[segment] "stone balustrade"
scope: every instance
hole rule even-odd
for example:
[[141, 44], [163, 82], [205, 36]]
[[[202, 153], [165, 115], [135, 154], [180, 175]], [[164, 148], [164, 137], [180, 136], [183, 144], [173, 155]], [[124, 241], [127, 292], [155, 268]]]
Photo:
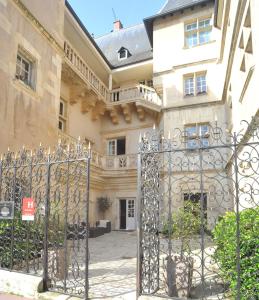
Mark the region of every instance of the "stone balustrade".
[[[114, 156], [103, 155], [100, 153], [92, 149], [91, 154], [91, 164], [104, 170], [115, 170], [132, 169], [136, 169], [137, 167], [137, 154], [129, 154]], [[78, 139], [77, 139], [62, 132], [59, 132], [59, 142], [63, 145], [73, 145], [78, 143]], [[88, 147], [88, 140], [86, 139], [87, 141], [82, 143], [87, 147]]]
[[66, 59], [70, 62], [69, 63], [73, 65], [83, 78], [91, 87], [96, 93], [100, 97], [107, 102], [110, 96], [109, 90], [107, 89], [105, 85], [98, 77], [90, 68], [85, 61], [76, 51], [67, 41], [65, 41], [64, 46], [64, 50]]
[[113, 90], [111, 93], [110, 100], [112, 102], [124, 101], [137, 100], [142, 100], [150, 102], [157, 105], [161, 106], [162, 103], [160, 97], [159, 97], [154, 89], [144, 85], [139, 84], [139, 85], [132, 87], [125, 88]]
[[160, 98], [154, 89], [144, 85], [140, 84], [132, 87], [126, 88], [117, 89], [110, 91], [106, 86], [90, 68], [85, 61], [69, 43], [68, 41], [65, 41], [64, 46], [64, 50], [66, 59], [71, 65], [71, 67], [75, 68], [82, 78], [88, 83], [98, 96], [106, 102], [131, 101], [145, 101], [161, 106], [162, 103]]

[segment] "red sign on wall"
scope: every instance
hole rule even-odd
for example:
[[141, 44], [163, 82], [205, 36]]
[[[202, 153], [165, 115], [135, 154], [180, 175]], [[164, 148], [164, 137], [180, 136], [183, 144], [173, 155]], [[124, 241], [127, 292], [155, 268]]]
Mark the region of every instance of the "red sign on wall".
[[27, 221], [34, 221], [35, 207], [35, 203], [34, 199], [30, 198], [23, 198], [22, 203], [22, 220]]

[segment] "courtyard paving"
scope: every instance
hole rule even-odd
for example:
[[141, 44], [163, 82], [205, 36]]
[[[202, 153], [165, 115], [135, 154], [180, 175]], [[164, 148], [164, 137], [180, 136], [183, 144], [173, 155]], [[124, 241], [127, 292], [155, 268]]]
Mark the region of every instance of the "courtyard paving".
[[98, 299], [107, 299], [111, 298], [124, 299], [135, 299], [136, 281], [136, 267], [137, 241], [136, 232], [126, 232], [114, 231], [110, 233], [90, 240], [89, 241], [90, 254], [89, 277], [89, 281], [90, 289], [89, 294], [91, 298]]

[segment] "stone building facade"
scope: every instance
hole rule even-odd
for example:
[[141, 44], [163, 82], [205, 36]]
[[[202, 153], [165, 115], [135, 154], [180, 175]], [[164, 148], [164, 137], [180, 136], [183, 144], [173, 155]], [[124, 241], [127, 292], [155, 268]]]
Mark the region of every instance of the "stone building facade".
[[[249, 119], [257, 114], [258, 106], [255, 93], [258, 76], [255, 65], [258, 60], [258, 40], [259, 28], [255, 14], [259, 7], [256, 0], [200, 0], [190, 1], [168, 0], [156, 15], [144, 19], [144, 23], [124, 29], [120, 21], [116, 21], [112, 32], [94, 40], [73, 10], [68, 1], [60, 0], [54, 1], [0, 0], [0, 79], [2, 90], [0, 94], [0, 152], [16, 151], [22, 147], [35, 148], [41, 143], [46, 146], [54, 146], [60, 139], [62, 143], [73, 143], [80, 136], [81, 140], [91, 144], [92, 156], [90, 203], [90, 220], [92, 224], [103, 216], [98, 212], [97, 198], [104, 196], [109, 198], [112, 204], [104, 217], [112, 220], [112, 229], [136, 229], [137, 171], [137, 156], [139, 136], [152, 128], [154, 124], [166, 134], [176, 126], [187, 132], [186, 148], [194, 148], [196, 143], [190, 138], [193, 133], [203, 138], [204, 145], [209, 142], [208, 128], [216, 123], [220, 128], [236, 131], [241, 119]], [[222, 211], [215, 215], [211, 206], [212, 215], [215, 219]], [[230, 205], [223, 209], [231, 209]]]

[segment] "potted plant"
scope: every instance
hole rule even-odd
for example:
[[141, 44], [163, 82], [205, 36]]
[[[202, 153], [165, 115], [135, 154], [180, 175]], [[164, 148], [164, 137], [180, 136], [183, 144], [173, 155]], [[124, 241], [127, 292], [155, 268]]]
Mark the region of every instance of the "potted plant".
[[104, 220], [105, 217], [105, 212], [110, 208], [111, 204], [111, 203], [108, 197], [100, 197], [98, 198], [97, 199], [98, 207], [100, 214], [101, 212]]
[[173, 215], [169, 226], [169, 222], [167, 222], [163, 230], [164, 234], [171, 239], [178, 240], [180, 241], [180, 254], [170, 254], [167, 256], [167, 260], [165, 268], [166, 270], [166, 283], [168, 291], [168, 296], [175, 297], [186, 298], [190, 296], [190, 292], [192, 284], [193, 267], [194, 261], [191, 255], [191, 250], [190, 243], [191, 239], [194, 235], [198, 233], [201, 226], [200, 211], [200, 205], [190, 201], [186, 201], [184, 206], [178, 210]]

